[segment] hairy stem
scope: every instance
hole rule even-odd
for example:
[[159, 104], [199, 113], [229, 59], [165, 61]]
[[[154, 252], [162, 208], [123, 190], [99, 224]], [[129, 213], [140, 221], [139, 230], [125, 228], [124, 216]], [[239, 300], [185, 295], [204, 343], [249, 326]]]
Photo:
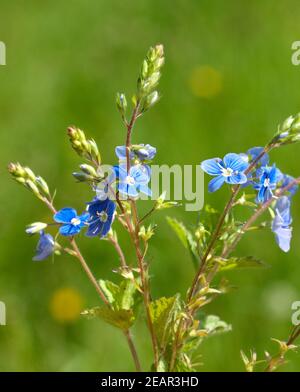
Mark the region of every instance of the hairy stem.
[[[98, 294], [105, 305], [110, 306], [110, 305], [103, 292], [96, 279], [85, 260], [79, 249], [75, 239], [73, 236], [70, 240], [70, 243], [75, 253], [77, 258], [90, 281], [95, 288]], [[135, 364], [136, 369], [139, 373], [141, 370], [141, 368], [136, 349], [129, 330], [123, 332], [127, 340], [129, 348]], [[57, 212], [52, 202], [45, 198], [44, 197], [44, 202], [47, 206], [54, 214]]]
[[[154, 365], [157, 370], [157, 366], [158, 368], [159, 355], [157, 339], [156, 337], [150, 312], [150, 302], [151, 304], [148, 272], [145, 270], [144, 255], [141, 250], [140, 246], [139, 235], [138, 237], [139, 229], [139, 220], [135, 200], [131, 200], [132, 211], [135, 224], [134, 226], [125, 211], [119, 198], [117, 196], [117, 202], [123, 214], [131, 237], [134, 245], [137, 258], [141, 281], [143, 296], [144, 304], [149, 332], [150, 332], [154, 357]], [[139, 113], [139, 106], [140, 102], [138, 101], [135, 106], [129, 124], [127, 124], [126, 149], [127, 171], [128, 173], [130, 169], [130, 158], [131, 138], [132, 132], [135, 122], [138, 117]]]
[[121, 266], [125, 268], [129, 266], [127, 265], [126, 261], [125, 256], [117, 240], [112, 236], [111, 237], [110, 235], [109, 240], [113, 245], [115, 249], [119, 256]]

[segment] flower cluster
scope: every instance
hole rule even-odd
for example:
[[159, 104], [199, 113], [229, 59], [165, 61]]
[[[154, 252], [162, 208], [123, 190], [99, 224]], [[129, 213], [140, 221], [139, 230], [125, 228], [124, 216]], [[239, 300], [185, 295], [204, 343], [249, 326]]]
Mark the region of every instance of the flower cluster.
[[[75, 209], [70, 207], [63, 208], [54, 214], [53, 219], [55, 224], [59, 225], [59, 234], [65, 237], [72, 237], [80, 233], [82, 229], [87, 228], [86, 236], [103, 238], [107, 236], [111, 228], [113, 222], [116, 209], [116, 201], [112, 196], [117, 196], [122, 200], [129, 198], [135, 199], [138, 198], [140, 193], [151, 196], [151, 191], [148, 186], [151, 176], [151, 169], [149, 164], [156, 154], [156, 149], [150, 145], [139, 144], [131, 146], [129, 155], [130, 159], [128, 171], [126, 157], [126, 146], [117, 146], [115, 150], [117, 158], [119, 159], [119, 164], [113, 167], [113, 175], [106, 178], [98, 174], [102, 172], [99, 164], [98, 171], [92, 166], [85, 164], [79, 165], [82, 171], [81, 180], [86, 182], [92, 181], [92, 188], [96, 194], [92, 201], [87, 203], [87, 207], [85, 212], [79, 215]], [[25, 231], [29, 234], [40, 233], [40, 238], [38, 243], [37, 250], [34, 260], [41, 260], [45, 259], [55, 252], [55, 242], [52, 236], [44, 231], [48, 225], [42, 222], [30, 224]], [[68, 132], [72, 139], [72, 146], [77, 149], [80, 156], [86, 157], [91, 161], [96, 159], [100, 162], [100, 156], [98, 148], [94, 141], [89, 141], [85, 143], [86, 139], [83, 131], [73, 128], [69, 128]], [[26, 185], [29, 180], [37, 178], [29, 169], [16, 165], [10, 168], [14, 170], [15, 176], [25, 176]], [[76, 173], [75, 178], [79, 179], [79, 173]], [[111, 189], [115, 189], [115, 193], [111, 194]], [[81, 139], [81, 144], [75, 142]], [[97, 183], [96, 187], [93, 183]]]
[[[294, 181], [295, 179], [291, 176], [283, 173], [277, 168], [275, 164], [269, 165], [269, 156], [263, 147], [255, 147], [250, 149], [245, 153], [236, 154], [232, 153], [225, 155], [224, 159], [216, 158], [206, 160], [201, 163], [201, 167], [206, 173], [215, 177], [209, 183], [208, 188], [210, 192], [214, 192], [220, 188], [225, 182], [231, 185], [236, 185], [244, 187], [252, 187], [257, 193], [255, 198], [255, 202], [260, 205], [272, 201], [275, 217], [272, 224], [272, 230], [275, 234], [277, 243], [282, 250], [286, 252], [290, 249], [291, 231], [291, 221], [290, 209], [291, 197], [297, 192], [298, 186]], [[283, 195], [278, 199], [277, 194], [280, 190], [284, 190], [285, 188], [289, 188], [287, 195]], [[291, 188], [288, 184], [292, 184]]]

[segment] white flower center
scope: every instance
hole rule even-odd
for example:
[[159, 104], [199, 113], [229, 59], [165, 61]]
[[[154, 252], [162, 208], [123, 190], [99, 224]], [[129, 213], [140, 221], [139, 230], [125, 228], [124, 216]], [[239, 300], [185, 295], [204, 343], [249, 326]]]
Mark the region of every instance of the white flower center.
[[267, 177], [264, 181], [264, 185], [263, 183], [264, 187], [269, 187], [270, 183], [270, 179], [268, 178]]
[[108, 219], [108, 214], [104, 211], [101, 212], [96, 214], [98, 215], [101, 222], [105, 223]]
[[231, 168], [223, 168], [222, 171], [222, 175], [225, 177], [230, 177], [232, 175], [233, 171]]
[[75, 226], [81, 225], [80, 224], [81, 222], [79, 218], [72, 218], [71, 220], [71, 224]]
[[125, 179], [125, 183], [129, 185], [133, 185], [135, 184], [135, 180], [132, 176], [128, 175]]

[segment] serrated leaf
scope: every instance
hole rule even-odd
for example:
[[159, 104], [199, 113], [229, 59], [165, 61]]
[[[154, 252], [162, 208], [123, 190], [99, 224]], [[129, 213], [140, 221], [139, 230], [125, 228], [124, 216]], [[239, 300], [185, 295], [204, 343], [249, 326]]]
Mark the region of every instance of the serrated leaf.
[[90, 309], [85, 310], [82, 314], [90, 318], [94, 318], [97, 317], [110, 324], [118, 328], [123, 330], [127, 330], [134, 324], [135, 318], [132, 310], [121, 309], [119, 310], [115, 310], [106, 306], [100, 306], [102, 307], [97, 307]]
[[197, 252], [197, 245], [190, 231], [185, 227], [183, 223], [173, 218], [169, 217], [167, 217], [167, 221], [185, 248], [188, 249], [191, 255], [193, 263], [196, 269], [198, 268], [199, 264], [199, 262]]
[[218, 262], [220, 266], [218, 271], [223, 271], [238, 268], [248, 268], [267, 267], [267, 264], [251, 256], [244, 256], [242, 257], [232, 257], [228, 259], [220, 258], [215, 258], [214, 261]]
[[109, 302], [112, 306], [114, 310], [121, 310], [123, 309], [128, 310], [133, 308], [135, 300], [136, 289], [136, 285], [130, 279], [125, 279], [118, 285], [110, 281], [106, 280], [99, 280], [99, 284]]
[[153, 325], [158, 342], [161, 347], [165, 347], [169, 339], [172, 335], [173, 330], [172, 326], [180, 309], [179, 295], [167, 298], [162, 297], [150, 303], [150, 313]]

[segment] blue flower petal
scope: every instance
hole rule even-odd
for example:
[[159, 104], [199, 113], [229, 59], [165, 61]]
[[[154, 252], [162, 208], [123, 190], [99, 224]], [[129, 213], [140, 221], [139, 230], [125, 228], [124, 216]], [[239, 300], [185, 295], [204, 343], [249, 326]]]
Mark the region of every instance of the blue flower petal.
[[64, 224], [66, 225], [62, 225], [59, 230], [60, 234], [64, 236], [72, 236], [80, 232], [81, 227], [79, 226], [81, 225], [74, 226], [76, 225], [68, 224]]
[[225, 177], [222, 175], [220, 175], [214, 178], [209, 182], [208, 187], [209, 192], [214, 192], [218, 190], [223, 184], [225, 180]]
[[[115, 208], [116, 210], [116, 204], [112, 201], [108, 199], [104, 201], [98, 201], [90, 203], [89, 204], [90, 221], [88, 229], [86, 235], [90, 237], [98, 236], [103, 237], [109, 232], [114, 216]], [[107, 220], [105, 222], [101, 221], [100, 216], [101, 212], [106, 212], [107, 216]]]
[[56, 222], [61, 223], [66, 223], [70, 222], [73, 218], [77, 217], [77, 213], [75, 209], [71, 208], [63, 208], [54, 215], [53, 218]]
[[[251, 161], [255, 160], [263, 151], [265, 149], [262, 147], [252, 147], [254, 148], [250, 148], [247, 152], [251, 157]], [[268, 154], [264, 154], [260, 159], [258, 162], [259, 163], [263, 166], [264, 166], [268, 165], [269, 161], [269, 156]]]
[[152, 195], [152, 192], [150, 188], [147, 185], [143, 184], [139, 186], [138, 190], [143, 193], [149, 197], [153, 196]]
[[230, 168], [234, 171], [244, 171], [248, 167], [248, 163], [238, 154], [234, 153], [230, 153], [226, 154], [223, 160], [224, 164], [226, 168]]
[[149, 169], [146, 167], [142, 165], [136, 165], [131, 167], [129, 175], [135, 179], [136, 184], [146, 184], [149, 182], [150, 178], [149, 173]]
[[277, 230], [276, 229], [275, 235], [276, 241], [279, 246], [284, 252], [288, 252], [290, 249], [290, 244], [292, 236], [292, 229], [290, 228], [281, 228]]
[[230, 184], [245, 184], [248, 180], [247, 176], [243, 173], [239, 172], [238, 173], [230, 175], [232, 176], [226, 177], [225, 176], [225, 181]]
[[216, 176], [221, 174], [222, 173], [222, 169], [224, 166], [222, 160], [219, 158], [211, 158], [213, 159], [204, 160], [200, 165], [203, 171], [210, 175]]
[[[126, 146], [118, 146], [115, 148], [115, 152], [116, 154], [120, 161], [121, 160], [125, 160], [127, 159], [126, 152]], [[131, 151], [129, 155], [130, 159], [133, 159], [134, 157], [133, 151], [132, 153]]]
[[51, 255], [54, 251], [55, 243], [53, 238], [51, 234], [45, 234], [42, 230], [40, 233], [40, 238], [37, 247], [36, 251], [36, 255], [33, 258], [34, 261], [41, 261], [45, 259]]
[[145, 160], [151, 160], [155, 157], [156, 153], [156, 148], [151, 146], [150, 144], [145, 144], [147, 145], [141, 144], [138, 146], [141, 147], [134, 150], [135, 155], [142, 161]]

